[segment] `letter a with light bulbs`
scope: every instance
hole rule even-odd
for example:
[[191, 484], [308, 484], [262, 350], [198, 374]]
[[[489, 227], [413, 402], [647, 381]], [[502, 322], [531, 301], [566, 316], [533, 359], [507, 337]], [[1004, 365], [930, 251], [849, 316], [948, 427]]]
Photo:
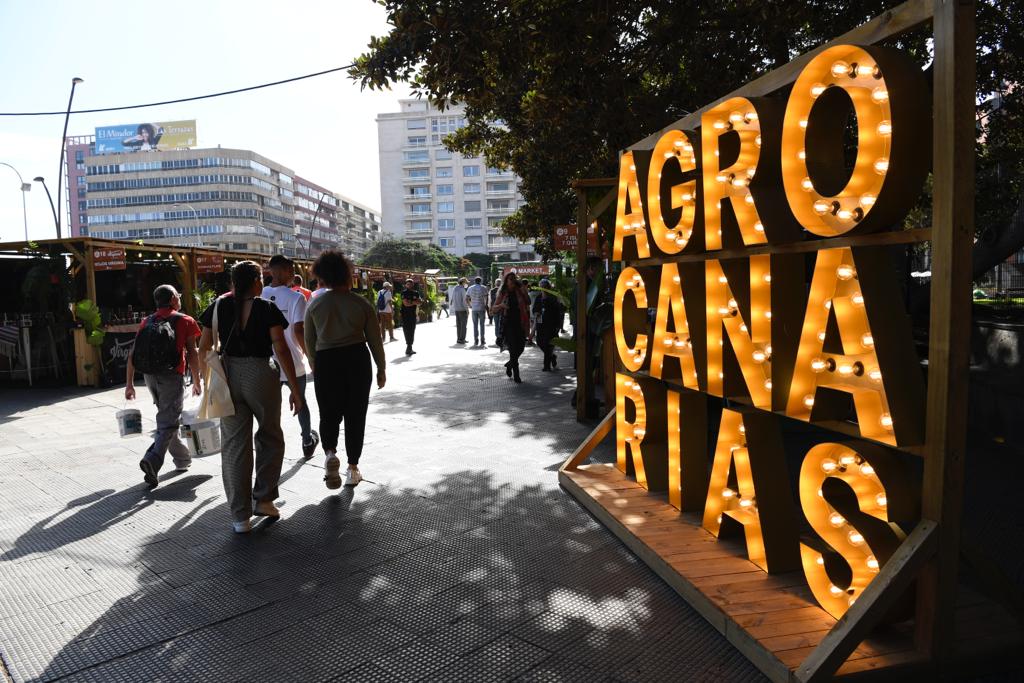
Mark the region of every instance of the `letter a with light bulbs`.
[[[933, 104], [941, 94], [912, 56], [897, 49], [837, 41], [750, 84], [620, 153], [611, 259], [622, 263], [614, 286], [615, 408], [559, 472], [561, 483], [775, 680], [816, 680], [839, 668], [871, 627], [837, 644], [825, 636], [863, 620], [872, 625], [929, 619], [919, 594], [889, 577], [921, 572], [937, 526], [925, 514], [928, 492], [949, 490], [929, 473], [940, 450], [931, 406], [942, 404], [931, 390], [937, 361], [953, 368], [941, 345], [916, 343], [904, 288], [906, 248], [917, 243], [959, 239], [953, 227], [904, 229], [906, 215], [920, 203], [929, 172], [952, 188], [957, 179], [931, 161], [945, 149], [933, 137]], [[614, 429], [615, 464], [583, 464], [590, 449]], [[885, 16], [850, 33], [874, 41], [897, 32], [898, 21]], [[909, 3], [893, 11], [915, 26], [931, 20], [941, 8]], [[947, 37], [936, 34], [936, 48], [947, 61]], [[802, 619], [815, 635], [798, 638]], [[826, 659], [807, 655], [820, 644]], [[942, 311], [949, 328], [961, 323]], [[951, 223], [935, 209], [935, 223]], [[956, 138], [947, 125], [942, 139]]]

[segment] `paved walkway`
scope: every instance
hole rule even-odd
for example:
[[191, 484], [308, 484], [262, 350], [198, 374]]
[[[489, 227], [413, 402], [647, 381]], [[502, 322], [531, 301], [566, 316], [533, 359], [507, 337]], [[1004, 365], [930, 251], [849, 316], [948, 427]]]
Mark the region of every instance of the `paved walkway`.
[[[402, 342], [387, 344], [389, 385], [372, 397], [361, 486], [335, 494], [323, 488], [322, 451], [310, 462], [301, 460], [297, 422], [286, 418], [288, 449], [281, 495], [282, 519], [241, 537], [231, 533], [221, 484], [219, 456], [199, 458], [185, 475], [165, 471], [155, 491], [143, 486], [137, 463], [149, 440], [117, 438], [114, 413], [123, 403], [121, 390], [0, 390], [0, 656], [14, 681], [502, 681], [761, 681], [758, 671], [557, 486], [556, 469], [590, 429], [574, 422], [569, 371], [541, 373], [539, 350], [527, 348], [523, 386], [505, 379], [497, 349], [457, 347], [453, 318], [419, 327], [416, 356], [406, 359]], [[137, 400], [151, 426], [154, 408]]]

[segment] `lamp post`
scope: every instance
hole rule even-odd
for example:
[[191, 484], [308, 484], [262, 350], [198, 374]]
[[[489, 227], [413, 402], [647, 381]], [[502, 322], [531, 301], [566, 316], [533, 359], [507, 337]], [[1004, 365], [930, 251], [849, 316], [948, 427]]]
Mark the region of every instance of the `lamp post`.
[[21, 187], [23, 210], [23, 217], [25, 237], [25, 241], [28, 242], [27, 215], [25, 193], [31, 190], [31, 183], [25, 183], [22, 177], [15, 167], [8, 163], [4, 162], [0, 162], [0, 165], [10, 168], [18, 176]]
[[[174, 203], [171, 208], [176, 208], [185, 207], [191, 210], [193, 215], [192, 218], [198, 221], [199, 215], [197, 210], [189, 203], [182, 202], [180, 203]], [[198, 242], [202, 245], [202, 239]]]
[[[59, 164], [58, 173], [57, 201], [59, 205], [61, 199], [61, 194], [67, 131], [72, 103], [76, 86], [84, 82], [83, 78], [73, 77], [71, 89], [65, 117], [63, 132], [61, 138], [60, 160]], [[61, 238], [61, 224], [58, 212], [54, 211], [57, 235], [58, 240]]]
[[47, 186], [43, 177], [37, 175], [33, 180], [42, 184], [47, 194], [55, 222], [58, 227], [58, 239], [60, 234], [58, 215], [53, 200], [52, 196]]

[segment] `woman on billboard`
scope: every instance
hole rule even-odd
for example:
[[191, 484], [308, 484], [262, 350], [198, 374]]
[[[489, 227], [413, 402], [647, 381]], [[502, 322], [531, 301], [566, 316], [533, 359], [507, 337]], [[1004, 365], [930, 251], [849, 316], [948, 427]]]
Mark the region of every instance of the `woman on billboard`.
[[159, 141], [163, 134], [163, 128], [157, 128], [152, 124], [146, 123], [138, 126], [136, 136], [122, 140], [122, 145], [133, 149], [133, 151], [149, 151], [156, 150]]

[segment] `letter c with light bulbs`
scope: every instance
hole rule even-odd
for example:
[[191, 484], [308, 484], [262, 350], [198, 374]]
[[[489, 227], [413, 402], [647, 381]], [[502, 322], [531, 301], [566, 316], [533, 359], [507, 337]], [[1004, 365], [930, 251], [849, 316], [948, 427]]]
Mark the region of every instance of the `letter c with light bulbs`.
[[[710, 534], [743, 538], [749, 559], [768, 573], [802, 570], [818, 603], [837, 619], [849, 608], [903, 540], [905, 526], [919, 511], [918, 495], [904, 461], [924, 440], [925, 384], [897, 274], [902, 245], [844, 238], [897, 230], [918, 196], [930, 167], [931, 117], [927, 84], [918, 66], [902, 51], [838, 44], [812, 57], [785, 98], [730, 98], [702, 113], [699, 130], [667, 130], [650, 150], [628, 150], [620, 156], [613, 259], [625, 262], [614, 289], [614, 333], [622, 371], [615, 376], [617, 467], [652, 492], [666, 492], [676, 509], [697, 513]], [[796, 456], [787, 453], [782, 433], [798, 420], [807, 443]], [[802, 455], [798, 471], [787, 458]]]

